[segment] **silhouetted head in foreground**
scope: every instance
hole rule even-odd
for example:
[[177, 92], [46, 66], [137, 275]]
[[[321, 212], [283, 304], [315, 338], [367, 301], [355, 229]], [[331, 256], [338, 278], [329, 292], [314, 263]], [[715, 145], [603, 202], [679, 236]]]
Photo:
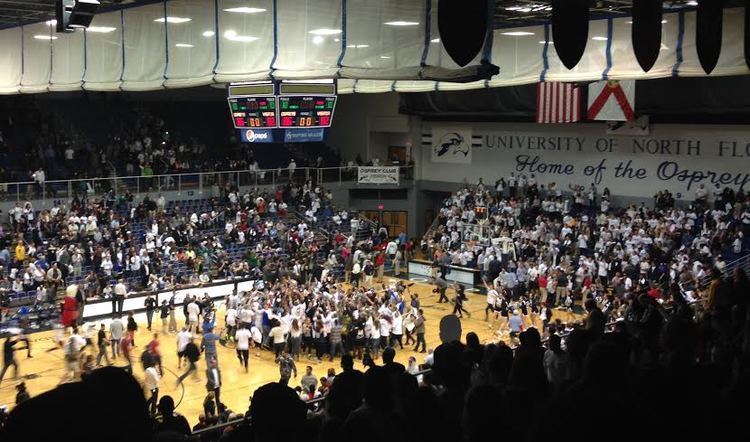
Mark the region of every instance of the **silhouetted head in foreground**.
[[35, 440], [76, 441], [94, 440], [123, 441], [150, 440], [151, 432], [149, 416], [142, 388], [132, 376], [120, 368], [106, 367], [94, 371], [81, 382], [64, 384], [22, 403], [11, 412], [4, 430], [0, 435], [0, 440], [6, 441]]

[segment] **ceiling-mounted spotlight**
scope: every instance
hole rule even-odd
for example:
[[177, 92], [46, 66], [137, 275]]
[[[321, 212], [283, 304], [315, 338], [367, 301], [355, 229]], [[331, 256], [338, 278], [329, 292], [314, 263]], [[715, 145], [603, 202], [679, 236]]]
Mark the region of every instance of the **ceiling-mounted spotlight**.
[[56, 26], [57, 32], [71, 32], [78, 28], [88, 28], [92, 21], [100, 5], [99, 0], [56, 0]]

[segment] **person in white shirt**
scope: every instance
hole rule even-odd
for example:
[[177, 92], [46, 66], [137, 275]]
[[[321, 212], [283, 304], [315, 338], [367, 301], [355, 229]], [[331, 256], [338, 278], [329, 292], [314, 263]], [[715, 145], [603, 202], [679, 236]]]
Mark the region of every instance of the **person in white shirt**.
[[156, 367], [152, 365], [145, 369], [145, 376], [144, 383], [146, 388], [150, 391], [151, 395], [147, 401], [147, 405], [149, 408], [152, 416], [156, 414], [156, 407], [158, 398], [159, 388], [159, 384], [161, 377]]
[[[114, 287], [113, 292], [114, 296], [112, 299], [112, 314], [122, 315], [123, 309], [124, 301], [127, 296], [127, 287], [125, 284], [123, 279], [120, 279]], [[107, 259], [109, 266], [111, 272], [112, 265], [111, 260]], [[104, 267], [104, 263], [102, 263], [102, 267]]]
[[248, 373], [249, 353], [250, 341], [252, 337], [251, 331], [246, 328], [244, 323], [239, 326], [240, 327], [235, 334], [236, 344], [236, 348], [237, 356], [240, 361], [240, 364], [245, 367], [245, 372]]
[[200, 308], [195, 301], [195, 298], [187, 305], [188, 323], [188, 329], [191, 333], [195, 333], [197, 331], [199, 314], [200, 314]]
[[182, 361], [185, 355], [185, 348], [192, 338], [192, 335], [185, 326], [178, 334], [177, 337], [177, 346], [178, 366], [178, 370], [182, 365]]
[[381, 315], [379, 320], [380, 342], [380, 346], [384, 349], [389, 346], [391, 329], [392, 327], [391, 323], [390, 318], [384, 315]]
[[230, 337], [234, 337], [237, 324], [237, 319], [238, 313], [236, 309], [228, 306], [226, 312], [225, 318], [225, 322], [227, 327], [227, 335]]
[[393, 264], [394, 275], [398, 277], [400, 274], [401, 269], [400, 265], [402, 257], [402, 253], [400, 249], [397, 248], [395, 253], [393, 257], [392, 266]]
[[395, 349], [395, 343], [399, 343], [400, 349], [403, 349], [403, 317], [398, 310], [394, 310], [392, 318], [391, 331], [391, 336], [389, 345]]
[[67, 340], [63, 347], [65, 362], [65, 373], [64, 371], [62, 382], [79, 379], [81, 371], [81, 352], [86, 344], [86, 340], [78, 334], [78, 328], [74, 327], [71, 334]]
[[380, 334], [379, 319], [378, 321], [374, 315], [366, 322], [366, 330], [369, 324], [370, 336], [370, 341], [372, 358], [376, 360], [379, 356], [380, 338]]
[[487, 305], [485, 309], [485, 321], [488, 321], [489, 313], [495, 311], [495, 307], [498, 301], [499, 293], [494, 289], [487, 285], [487, 297], [486, 299]]

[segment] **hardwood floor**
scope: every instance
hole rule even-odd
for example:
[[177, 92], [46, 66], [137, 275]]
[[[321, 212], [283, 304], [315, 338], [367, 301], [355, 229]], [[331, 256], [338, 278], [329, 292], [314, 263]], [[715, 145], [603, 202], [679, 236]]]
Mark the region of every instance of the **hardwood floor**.
[[[52, 332], [43, 332], [31, 335], [32, 358], [27, 358], [25, 350], [15, 352], [20, 366], [19, 378], [13, 381], [11, 368], [0, 385], [0, 405], [6, 404], [11, 409], [15, 401], [16, 385], [23, 380], [32, 397], [55, 387], [60, 382], [63, 375], [63, 352], [58, 349], [46, 351], [55, 348]], [[250, 370], [246, 374], [241, 367], [233, 349], [218, 346], [218, 356], [222, 377], [221, 400], [231, 409], [238, 412], [246, 412], [249, 403], [248, 398], [256, 388], [267, 383], [277, 381], [279, 377], [278, 367], [273, 360], [273, 355], [270, 351], [251, 352]], [[203, 357], [198, 363], [200, 382], [188, 377], [182, 385], [176, 385], [177, 376], [183, 371], [177, 368], [176, 335], [163, 335], [160, 337], [164, 371], [160, 387], [160, 395], [171, 395], [178, 405], [177, 411], [187, 417], [191, 425], [196, 424], [206, 394], [205, 383], [205, 362]], [[461, 320], [463, 335], [471, 331], [475, 332], [483, 343], [509, 339], [507, 332], [498, 332], [498, 321], [484, 322], [485, 295], [469, 293], [469, 301], [463, 305], [472, 315]], [[441, 318], [452, 312], [452, 304], [437, 304], [437, 295], [432, 292], [432, 286], [422, 283], [415, 283], [410, 290], [419, 294], [426, 319], [426, 341], [429, 349], [439, 345], [439, 323]], [[292, 379], [290, 386], [296, 386], [307, 365], [311, 365], [317, 378], [324, 376], [329, 368], [335, 368], [336, 372], [340, 371], [338, 358], [331, 362], [326, 359], [320, 362], [314, 362], [303, 357], [297, 364], [300, 373], [297, 380]], [[133, 355], [140, 355], [143, 348], [150, 340], [152, 335], [145, 327], [145, 314], [138, 318], [139, 330], [135, 339], [137, 346]], [[409, 356], [415, 356], [420, 364], [426, 355], [412, 352], [410, 348], [397, 351], [396, 360], [406, 365]], [[555, 309], [555, 317], [567, 322], [581, 319], [576, 315]], [[134, 375], [140, 382], [143, 378], [143, 371], [139, 361], [133, 360]], [[218, 329], [223, 328], [223, 307], [221, 307], [217, 322]], [[155, 318], [154, 325], [155, 332], [161, 323]], [[178, 325], [182, 325], [182, 314], [178, 312]], [[124, 365], [122, 358], [116, 361], [114, 365]], [[449, 289], [448, 296], [453, 298], [453, 291]], [[357, 360], [356, 367], [362, 369], [361, 363]], [[95, 353], [95, 349], [89, 347], [87, 351]], [[542, 324], [537, 320], [535, 324], [538, 328]], [[526, 319], [527, 327], [532, 324]]]

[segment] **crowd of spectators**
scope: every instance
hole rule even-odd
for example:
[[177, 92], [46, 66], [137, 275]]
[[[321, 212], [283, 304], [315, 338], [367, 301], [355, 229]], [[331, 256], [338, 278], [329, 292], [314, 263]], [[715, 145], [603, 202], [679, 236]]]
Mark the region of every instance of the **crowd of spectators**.
[[[672, 309], [647, 304], [644, 308], [653, 309], [648, 321], [621, 321], [606, 333], [599, 309], [592, 305], [583, 324], [565, 334], [553, 332], [546, 347], [535, 327], [522, 332], [517, 349], [500, 342], [481, 345], [473, 332], [460, 339], [446, 334], [429, 361], [432, 371], [419, 377], [392, 360], [393, 348], [385, 350], [382, 365], [371, 361], [364, 374], [354, 368], [350, 356], [342, 357], [342, 372], [325, 376], [325, 398], [321, 407], [314, 412], [284, 380], [264, 386], [253, 392], [247, 413], [221, 409], [217, 420], [231, 423], [193, 436], [185, 418], [176, 413], [172, 397], [162, 397], [155, 420], [149, 420], [142, 390], [130, 376], [116, 369], [95, 370], [81, 382], [60, 388], [23, 402], [9, 415], [3, 436], [15, 440], [55, 434], [58, 440], [79, 439], [85, 430], [103, 434], [115, 427], [127, 429], [127, 436], [116, 433], [107, 437], [112, 440], [194, 440], [384, 441], [485, 441], [502, 437], [514, 440], [640, 440], [699, 440], [748, 437], [744, 416], [750, 369], [750, 320], [748, 316], [748, 280], [741, 271], [732, 278], [713, 280], [714, 295], [703, 304], [690, 306], [676, 298]], [[62, 425], [87, 408], [87, 425]], [[315, 385], [312, 369], [307, 369], [303, 384]], [[116, 405], [89, 407], [117, 396]], [[46, 426], [28, 426], [34, 419], [45, 419]], [[194, 430], [203, 430], [209, 425], [202, 419]]]
[[[31, 203], [17, 204], [8, 214], [7, 224], [0, 225], [0, 293], [4, 317], [15, 314], [7, 307], [18, 297], [32, 298], [37, 305], [54, 302], [58, 290], [74, 282], [80, 286], [80, 309], [87, 299], [112, 297], [115, 284], [122, 279], [129, 291], [170, 289], [181, 286], [207, 283], [216, 278], [259, 276], [268, 265], [277, 266], [282, 262], [291, 269], [297, 264], [309, 272], [316, 260], [324, 262], [332, 242], [348, 239], [352, 226], [357, 231], [361, 224], [349, 221], [348, 211], [334, 211], [330, 192], [309, 181], [304, 183], [290, 183], [269, 191], [251, 189], [241, 193], [236, 186], [222, 187], [220, 196], [210, 199], [167, 203], [163, 195], [144, 197], [142, 201], [135, 201], [133, 195], [128, 193], [115, 198], [111, 192], [100, 198], [84, 192], [75, 195], [69, 202], [57, 201], [51, 209], [36, 211]], [[331, 235], [315, 238], [315, 228], [323, 224], [330, 228]]]
[[[125, 103], [118, 106], [116, 112], [111, 117], [106, 131], [93, 131], [75, 125], [54, 111], [49, 111], [42, 122], [28, 123], [30, 127], [22, 127], [21, 123], [11, 124], [6, 130], [12, 133], [25, 132], [23, 136], [7, 137], [0, 135], [0, 158], [9, 158], [0, 168], [0, 182], [30, 181], [41, 182], [55, 180], [133, 176], [146, 176], [198, 172], [264, 170], [285, 168], [293, 158], [297, 167], [328, 167], [341, 165], [339, 154], [323, 143], [306, 144], [304, 149], [298, 149], [292, 144], [277, 145], [260, 149], [253, 145], [242, 144], [236, 135], [227, 133], [223, 140], [201, 137], [194, 128], [187, 127], [185, 122], [177, 120], [168, 125], [159, 111], [151, 109], [146, 104]], [[37, 107], [31, 114], [42, 113]], [[29, 170], [28, 164], [36, 165]]]
[[613, 207], [608, 188], [600, 195], [595, 187], [571, 186], [567, 195], [554, 183], [538, 185], [533, 175], [529, 178], [512, 176], [489, 187], [480, 181], [474, 186], [466, 186], [447, 199], [439, 214], [437, 224], [422, 240], [421, 247], [434, 261], [437, 268], [455, 265], [479, 269], [489, 284], [507, 300], [530, 299], [532, 304], [569, 307], [590, 298], [595, 298], [608, 313], [621, 318], [628, 302], [643, 294], [661, 303], [671, 296], [670, 287], [675, 282], [690, 302], [695, 300], [713, 272], [724, 272], [728, 263], [748, 254], [747, 236], [750, 231], [750, 208], [741, 192], [719, 191], [710, 207], [704, 196], [683, 207], [665, 206], [661, 199], [667, 192], [658, 192], [655, 208], [647, 208], [645, 203]]

